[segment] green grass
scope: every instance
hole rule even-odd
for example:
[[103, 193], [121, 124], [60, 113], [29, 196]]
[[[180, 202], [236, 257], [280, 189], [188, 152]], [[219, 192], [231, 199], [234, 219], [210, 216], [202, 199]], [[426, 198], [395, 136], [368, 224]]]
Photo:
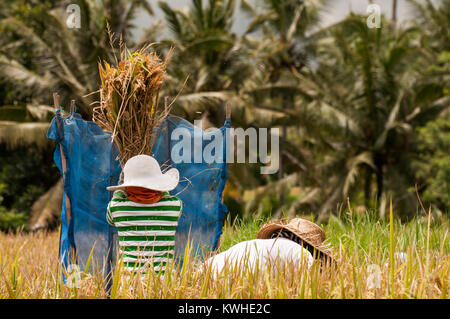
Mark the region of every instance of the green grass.
[[[390, 224], [389, 220], [379, 220], [376, 215], [368, 213], [367, 214], [351, 216], [350, 215], [340, 216], [340, 219], [331, 218], [328, 223], [320, 225], [325, 231], [328, 243], [333, 247], [343, 246], [351, 249], [356, 253], [367, 253], [374, 248], [374, 243], [377, 243], [377, 247], [381, 248], [382, 257], [388, 257], [390, 240], [389, 236], [390, 230]], [[405, 251], [410, 245], [414, 244], [426, 248], [427, 224], [426, 218], [414, 218], [411, 222], [403, 223], [398, 219], [394, 217], [394, 221], [393, 225], [395, 237], [395, 243], [396, 251]], [[233, 245], [245, 240], [254, 239], [258, 231], [263, 224], [268, 221], [268, 218], [259, 218], [244, 222], [237, 220], [232, 224], [226, 222], [220, 244], [220, 251], [224, 251]], [[437, 250], [450, 251], [450, 242], [448, 236], [449, 222], [447, 218], [443, 217], [442, 219], [433, 223], [430, 238], [430, 249]], [[312, 216], [303, 216], [304, 218], [312, 220]]]
[[[342, 215], [339, 219], [333, 218], [324, 227], [328, 243], [333, 251], [339, 267], [320, 270], [319, 264], [314, 264], [311, 270], [286, 268], [273, 272], [269, 269], [253, 271], [244, 268], [242, 272], [235, 269], [226, 269], [218, 279], [213, 279], [210, 267], [200, 267], [197, 259], [189, 257], [189, 246], [186, 251], [187, 257], [182, 265], [173, 261], [165, 275], [150, 272], [142, 281], [138, 275], [129, 280], [120, 266], [116, 269], [111, 297], [116, 298], [443, 298], [447, 300], [450, 257], [450, 244], [448, 236], [449, 223], [448, 218], [430, 218], [419, 216], [409, 223], [401, 223], [392, 212], [392, 220], [378, 220], [376, 216], [369, 213], [360, 215]], [[82, 274], [81, 288], [69, 288], [61, 283], [61, 270], [57, 258], [58, 236], [57, 232], [33, 234], [0, 234], [0, 298], [106, 298], [101, 274]], [[255, 218], [248, 222], [226, 222], [218, 251], [223, 251], [244, 240], [254, 239], [260, 226], [268, 220]], [[407, 259], [397, 258], [399, 252], [404, 252]]]

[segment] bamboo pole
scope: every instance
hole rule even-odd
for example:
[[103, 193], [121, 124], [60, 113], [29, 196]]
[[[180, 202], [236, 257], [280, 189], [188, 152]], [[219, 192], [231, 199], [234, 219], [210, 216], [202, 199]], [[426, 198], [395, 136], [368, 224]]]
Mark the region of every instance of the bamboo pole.
[[[62, 170], [63, 180], [65, 179], [65, 175], [67, 168], [67, 162], [64, 154], [63, 151], [62, 145], [60, 143], [60, 150], [62, 166]], [[71, 215], [71, 210], [70, 201], [66, 193], [64, 193], [66, 202], [66, 215], [67, 225], [71, 224], [70, 223]], [[54, 94], [53, 92], [54, 105], [55, 111], [61, 110], [60, 109], [60, 99], [59, 94], [55, 92]], [[60, 124], [58, 120], [55, 122], [57, 123], [58, 131], [61, 132]]]
[[232, 103], [228, 102], [226, 104], [226, 119], [231, 119], [231, 104]]
[[[225, 108], [226, 120], [230, 119], [231, 121], [231, 104], [228, 100], [225, 106]], [[221, 202], [223, 203], [224, 190], [221, 195]], [[228, 152], [225, 152], [225, 164], [226, 162], [226, 153]], [[218, 246], [217, 246], [218, 248], [220, 241], [220, 237], [219, 239]], [[234, 139], [230, 142], [233, 143], [234, 143]]]
[[166, 140], [167, 158], [167, 163], [170, 163], [170, 158], [171, 158], [170, 154], [171, 152], [170, 148], [169, 129], [169, 125], [167, 115], [168, 117], [169, 108], [170, 104], [169, 103], [170, 98], [169, 96], [165, 96], [164, 100], [164, 104], [166, 116]]

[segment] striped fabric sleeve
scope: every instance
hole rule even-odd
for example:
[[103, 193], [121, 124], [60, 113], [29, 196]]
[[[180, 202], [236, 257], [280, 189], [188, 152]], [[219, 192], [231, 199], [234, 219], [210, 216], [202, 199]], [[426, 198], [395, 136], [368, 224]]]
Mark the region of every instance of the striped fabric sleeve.
[[181, 216], [183, 209], [183, 202], [177, 197], [176, 197], [180, 204], [180, 211], [179, 212], [180, 216]]
[[107, 209], [106, 218], [109, 225], [114, 226], [114, 223], [111, 215], [110, 208], [110, 202], [107, 207]]

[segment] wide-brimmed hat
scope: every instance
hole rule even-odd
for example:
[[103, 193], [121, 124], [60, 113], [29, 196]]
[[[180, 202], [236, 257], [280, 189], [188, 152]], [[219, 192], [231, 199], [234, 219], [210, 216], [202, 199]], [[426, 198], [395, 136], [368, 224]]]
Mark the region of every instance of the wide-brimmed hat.
[[315, 256], [320, 258], [321, 256], [334, 261], [331, 250], [324, 244], [325, 238], [325, 234], [324, 230], [313, 222], [300, 218], [295, 218], [289, 221], [287, 220], [281, 220], [271, 221], [263, 225], [257, 234], [257, 238], [262, 239], [268, 239], [272, 238], [274, 234], [278, 234], [281, 230], [285, 230], [295, 235], [304, 243], [306, 248], [314, 255], [314, 250], [316, 250]]
[[144, 155], [138, 155], [129, 159], [126, 163], [123, 169], [124, 177], [124, 183], [120, 185], [107, 187], [108, 190], [114, 190], [123, 189], [126, 187], [141, 187], [158, 191], [171, 191], [178, 185], [179, 179], [179, 173], [176, 168], [172, 168], [167, 171], [168, 172], [162, 173], [160, 166], [156, 160], [152, 156]]

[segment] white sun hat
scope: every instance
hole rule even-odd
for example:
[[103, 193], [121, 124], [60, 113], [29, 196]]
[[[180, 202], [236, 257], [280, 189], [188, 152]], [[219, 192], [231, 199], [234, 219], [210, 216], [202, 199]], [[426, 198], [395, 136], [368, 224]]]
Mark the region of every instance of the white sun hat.
[[138, 155], [129, 159], [126, 163], [123, 170], [124, 174], [124, 182], [120, 185], [107, 187], [107, 190], [116, 190], [123, 189], [130, 186], [135, 187], [141, 187], [158, 191], [171, 191], [178, 185], [179, 179], [179, 172], [176, 168], [172, 168], [167, 171], [168, 172], [162, 173], [160, 166], [156, 160], [152, 156], [144, 155]]

